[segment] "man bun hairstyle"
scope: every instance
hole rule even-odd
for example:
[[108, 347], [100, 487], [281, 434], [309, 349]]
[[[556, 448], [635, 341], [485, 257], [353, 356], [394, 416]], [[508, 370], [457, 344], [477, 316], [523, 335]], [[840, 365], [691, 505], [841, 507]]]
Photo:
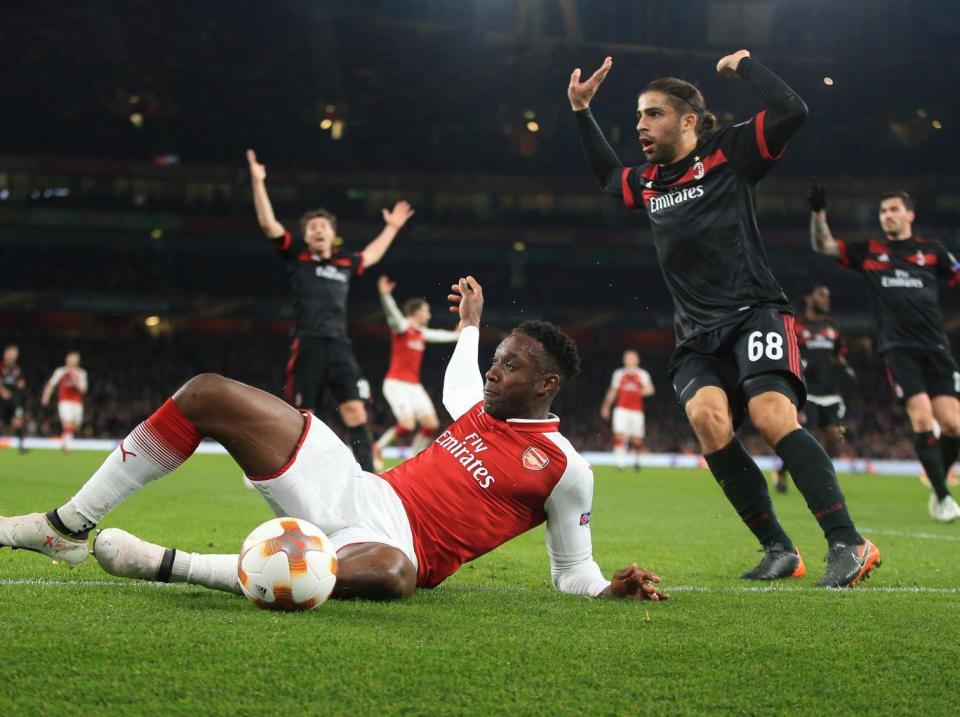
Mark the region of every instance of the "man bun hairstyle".
[[326, 218], [330, 223], [335, 232], [337, 228], [337, 217], [331, 212], [322, 208], [318, 208], [318, 209], [307, 211], [299, 218], [299, 226], [301, 235], [305, 234], [306, 227], [309, 221], [314, 218]]
[[889, 191], [884, 193], [881, 198], [881, 203], [888, 199], [897, 198], [901, 199], [905, 207], [909, 211], [915, 211], [915, 203], [913, 197], [908, 192], [901, 190], [897, 190], [895, 191]]
[[671, 106], [681, 115], [692, 112], [697, 115], [697, 122], [694, 132], [698, 135], [717, 129], [719, 122], [715, 114], [707, 110], [704, 96], [696, 86], [689, 82], [675, 77], [663, 77], [652, 81], [645, 87], [644, 92], [655, 91], [666, 95]]
[[548, 358], [554, 365], [548, 368], [557, 372], [560, 377], [560, 384], [566, 384], [580, 373], [580, 357], [575, 342], [557, 326], [549, 322], [537, 320], [528, 320], [523, 322], [514, 329], [512, 333], [519, 333], [534, 339], [542, 345]]

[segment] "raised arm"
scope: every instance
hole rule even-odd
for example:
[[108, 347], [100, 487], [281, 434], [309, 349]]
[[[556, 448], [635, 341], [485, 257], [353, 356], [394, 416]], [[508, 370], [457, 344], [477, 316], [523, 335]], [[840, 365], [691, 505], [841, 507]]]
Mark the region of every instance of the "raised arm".
[[286, 230], [282, 224], [277, 221], [265, 185], [266, 173], [265, 166], [257, 161], [256, 155], [253, 149], [247, 149], [247, 157], [251, 178], [253, 198], [258, 222], [265, 235], [272, 240], [284, 235]]
[[609, 420], [611, 415], [611, 409], [617, 396], [618, 390], [616, 386], [611, 385], [608, 389], [603, 400], [600, 413], [601, 417], [605, 420]]
[[381, 303], [385, 313], [388, 325], [392, 333], [402, 333], [407, 330], [409, 323], [397, 305], [391, 293], [397, 284], [383, 274], [378, 280], [378, 291]]
[[840, 252], [837, 242], [830, 231], [826, 218], [826, 199], [825, 188], [814, 181], [807, 198], [811, 208], [810, 225], [810, 237], [813, 250], [819, 254], [839, 258]]
[[65, 367], [58, 367], [53, 373], [43, 389], [41, 397], [41, 405], [45, 406], [49, 404], [53, 391], [62, 378], [65, 371]]
[[430, 328], [424, 328], [423, 333], [424, 341], [428, 343], [453, 343], [459, 339], [460, 333], [459, 329], [454, 331], [450, 330]]
[[442, 401], [444, 406], [454, 419], [458, 418], [483, 399], [483, 378], [478, 367], [479, 335], [479, 324], [482, 313], [483, 301], [482, 286], [471, 276], [459, 279], [457, 284], [452, 285], [448, 298], [452, 304], [450, 311], [460, 315], [460, 336], [445, 373]]
[[808, 116], [808, 109], [805, 103], [795, 91], [767, 67], [752, 58], [748, 50], [740, 50], [723, 58], [718, 62], [717, 72], [725, 76], [738, 76], [754, 88], [768, 106], [763, 116], [763, 132], [769, 153], [774, 156], [780, 155], [786, 146], [788, 140], [799, 128]]
[[590, 103], [600, 86], [612, 67], [612, 57], [606, 57], [601, 67], [586, 81], [580, 82], [581, 68], [575, 69], [571, 76], [567, 92], [587, 159], [604, 192], [619, 196], [621, 192], [621, 176], [623, 164], [609, 144], [589, 108]]
[[384, 228], [377, 237], [368, 244], [362, 251], [364, 267], [368, 268], [380, 261], [396, 237], [400, 230], [413, 215], [414, 211], [408, 202], [402, 201], [396, 203], [392, 211], [389, 211], [385, 208], [381, 210], [385, 224]]

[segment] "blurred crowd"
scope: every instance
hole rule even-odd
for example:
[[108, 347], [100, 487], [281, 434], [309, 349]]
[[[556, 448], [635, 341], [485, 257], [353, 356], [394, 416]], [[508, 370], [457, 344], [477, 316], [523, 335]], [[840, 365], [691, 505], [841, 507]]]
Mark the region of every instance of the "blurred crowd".
[[[28, 435], [57, 436], [59, 432], [55, 406], [41, 407], [38, 399], [44, 383], [69, 350], [79, 350], [91, 384], [85, 404], [85, 422], [78, 437], [121, 438], [144, 419], [191, 376], [211, 370], [282, 396], [288, 339], [278, 334], [212, 334], [186, 331], [156, 338], [146, 335], [100, 338], [41, 336], [31, 332], [9, 333], [2, 337], [4, 343], [18, 343], [27, 384], [26, 404]], [[906, 417], [894, 400], [878, 358], [863, 352], [850, 355], [850, 363], [857, 369], [857, 379], [847, 396], [844, 457], [911, 458], [914, 452]], [[609, 423], [600, 418], [600, 405], [614, 369], [619, 367], [620, 351], [611, 347], [581, 346], [584, 372], [559, 394], [554, 407], [561, 420], [562, 431], [579, 450], [609, 450], [612, 438]], [[667, 376], [669, 353], [651, 351], [643, 355], [643, 366], [651, 373], [658, 393], [647, 400], [647, 451], [698, 453], [697, 443], [676, 401]], [[385, 332], [382, 337], [364, 336], [355, 341], [359, 358], [374, 391], [370, 404], [371, 429], [375, 437], [392, 424], [392, 417], [379, 389], [388, 356]], [[448, 420], [440, 401], [444, 367], [452, 348], [432, 345], [425, 354], [423, 378], [443, 420]], [[743, 441], [754, 454], [771, 454], [770, 449], [748, 425], [740, 430]], [[335, 408], [330, 401], [317, 412], [339, 431]], [[481, 345], [480, 362], [484, 367], [492, 354], [496, 338], [490, 337]]]

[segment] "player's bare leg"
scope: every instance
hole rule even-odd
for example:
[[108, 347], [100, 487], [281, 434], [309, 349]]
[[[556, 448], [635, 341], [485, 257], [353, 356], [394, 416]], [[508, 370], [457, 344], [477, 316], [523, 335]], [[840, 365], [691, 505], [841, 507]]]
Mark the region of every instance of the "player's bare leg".
[[641, 471], [641, 456], [643, 449], [643, 439], [632, 437], [630, 439], [630, 445], [632, 450], [634, 462], [634, 471]]
[[[770, 390], [754, 396], [747, 402], [751, 419], [758, 430], [775, 450], [793, 476], [794, 482], [824, 533], [829, 545], [826, 574], [817, 584], [826, 587], [855, 586], [881, 562], [879, 552], [873, 544], [863, 539], [857, 531], [847, 509], [845, 499], [840, 489], [832, 461], [819, 443], [799, 425], [796, 407], [791, 399], [782, 391]], [[785, 385], [784, 390], [791, 390]]]
[[[919, 393], [907, 398], [905, 406], [915, 437], [915, 450], [928, 478], [932, 491], [928, 504], [929, 515], [937, 522], [952, 522], [960, 518], [960, 508], [950, 494], [946, 479], [947, 471], [946, 460], [956, 460], [956, 435], [960, 420], [957, 415], [956, 399], [950, 396], [938, 396], [933, 401], [927, 393]], [[939, 439], [933, 430], [935, 419], [940, 425], [942, 434]], [[944, 423], [940, 421], [934, 410], [935, 402]], [[948, 438], [944, 447], [943, 436], [954, 432], [954, 437]]]
[[339, 404], [338, 409], [349, 434], [349, 445], [361, 467], [367, 471], [374, 471], [372, 447], [372, 443], [369, 431], [367, 427], [367, 414], [363, 401], [357, 399], [345, 401]]
[[617, 469], [621, 471], [626, 467], [626, 439], [623, 434], [615, 433], [613, 439], [613, 451]]
[[62, 425], [61, 438], [61, 445], [63, 453], [69, 453], [72, 448], [72, 441], [76, 428], [72, 423], [65, 423]]
[[759, 564], [741, 576], [745, 579], [769, 580], [804, 575], [805, 569], [793, 543], [778, 521], [769, 494], [766, 480], [756, 463], [735, 436], [730, 406], [726, 392], [718, 386], [708, 385], [700, 388], [685, 404], [687, 415], [700, 443], [709, 467], [728, 500], [746, 525], [760, 542], [764, 555]]

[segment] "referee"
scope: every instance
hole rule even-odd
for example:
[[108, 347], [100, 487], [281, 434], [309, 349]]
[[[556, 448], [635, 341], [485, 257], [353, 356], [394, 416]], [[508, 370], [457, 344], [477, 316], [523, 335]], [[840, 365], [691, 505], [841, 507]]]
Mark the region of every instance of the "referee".
[[286, 373], [285, 398], [295, 406], [310, 411], [318, 409], [321, 404], [324, 389], [328, 388], [337, 402], [341, 417], [348, 430], [353, 453], [364, 470], [373, 472], [371, 442], [363, 399], [369, 398], [369, 385], [362, 377], [347, 331], [347, 301], [351, 278], [380, 261], [400, 230], [414, 213], [409, 204], [403, 201], [396, 203], [392, 211], [383, 208], [384, 229], [360, 253], [347, 253], [333, 247], [336, 236], [336, 216], [322, 208], [306, 212], [299, 220], [300, 236], [296, 238], [276, 219], [265, 185], [266, 171], [251, 148], [247, 153], [257, 218], [261, 228], [286, 263], [294, 295], [295, 329]]

